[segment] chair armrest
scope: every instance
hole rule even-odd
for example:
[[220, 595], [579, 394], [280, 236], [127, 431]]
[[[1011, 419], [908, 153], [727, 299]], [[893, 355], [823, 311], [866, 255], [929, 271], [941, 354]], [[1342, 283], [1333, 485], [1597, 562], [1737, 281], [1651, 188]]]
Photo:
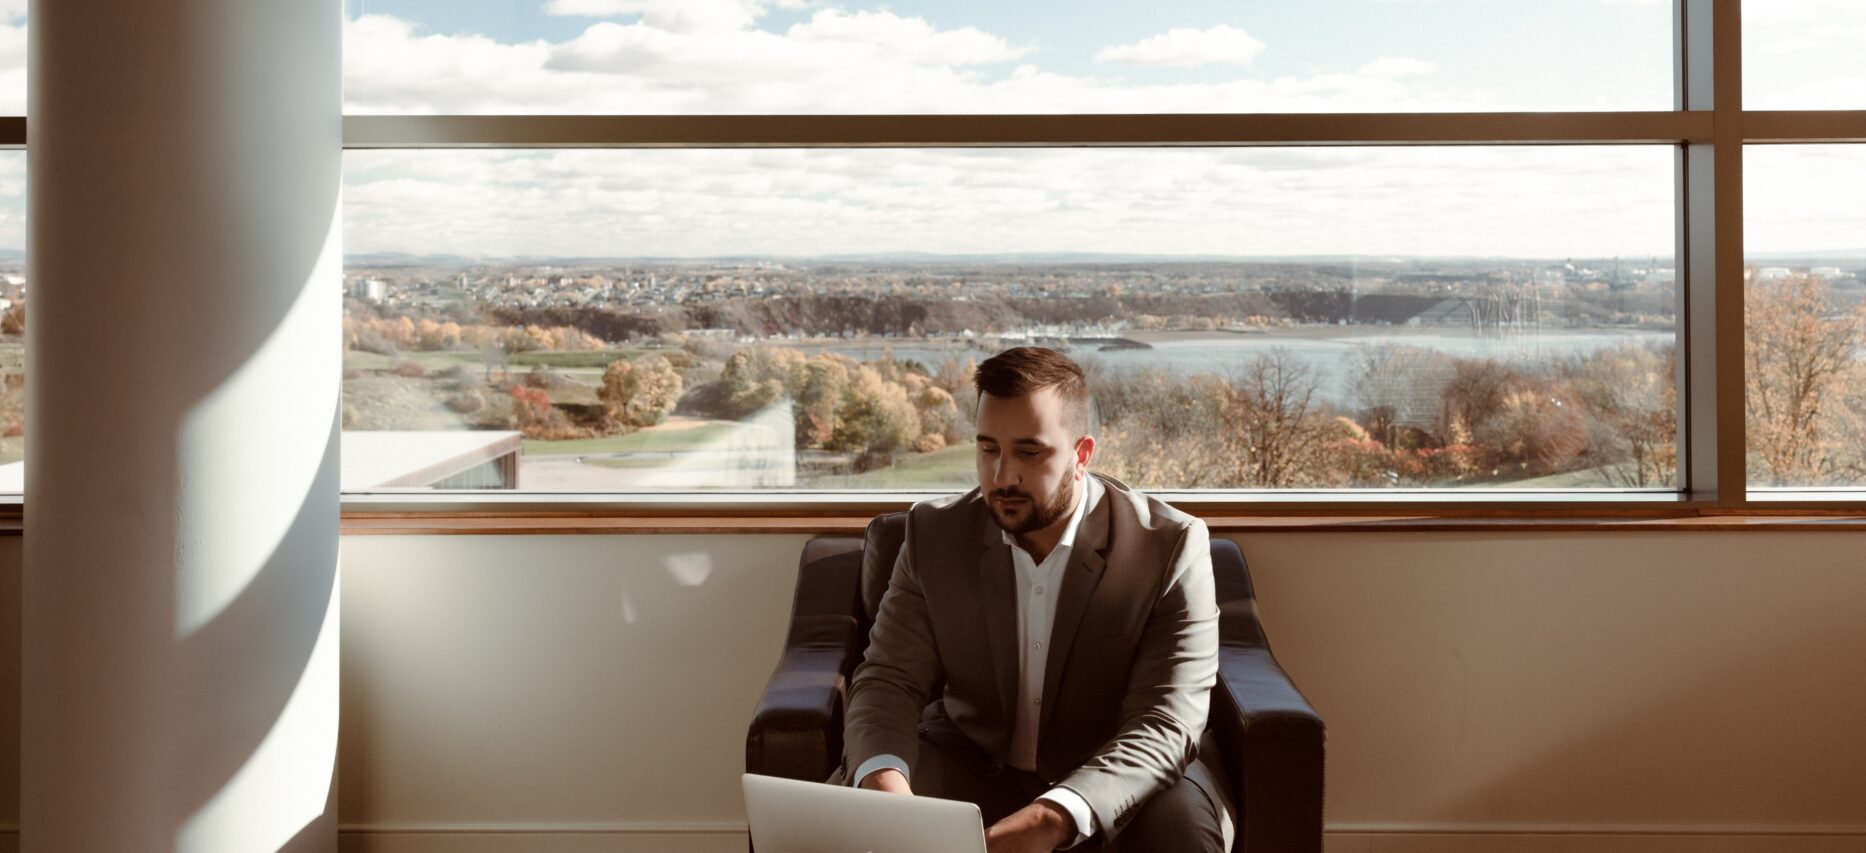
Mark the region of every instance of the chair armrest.
[[1210, 728], [1222, 751], [1237, 812], [1238, 835], [1235, 850], [1245, 853], [1304, 851], [1315, 853], [1321, 851], [1324, 783], [1325, 724], [1265, 646], [1226, 644], [1220, 650], [1220, 677], [1213, 694]]
[[807, 616], [794, 621], [781, 658], [759, 702], [746, 739], [746, 772], [817, 782], [827, 780], [840, 760], [847, 685], [845, 674], [852, 665], [862, 639], [856, 620], [851, 616]]

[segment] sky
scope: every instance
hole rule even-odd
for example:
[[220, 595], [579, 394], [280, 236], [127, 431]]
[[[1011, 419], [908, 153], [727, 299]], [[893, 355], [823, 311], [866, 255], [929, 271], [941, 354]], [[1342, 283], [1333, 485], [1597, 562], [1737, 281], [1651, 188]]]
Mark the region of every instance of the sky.
[[1059, 2], [731, 0], [347, 0], [347, 99], [352, 112], [589, 112], [594, 113], [1343, 111], [1413, 109], [1662, 109], [1670, 107], [1671, 14], [1665, 2], [1636, 0], [1157, 0], [1153, 2]]
[[[1023, 2], [964, 0], [344, 0], [346, 113], [567, 113], [1266, 112], [1668, 109], [1672, 100], [1670, 0], [1199, 0]], [[350, 151], [345, 156], [345, 242], [348, 253], [577, 256], [1073, 251], [1248, 255], [1356, 254], [1563, 257], [1670, 255], [1672, 247], [1671, 150], [1662, 147], [1419, 149], [704, 151]], [[1746, 0], [1746, 98], [1753, 108], [1866, 108], [1866, 3], [1859, 0]], [[1789, 148], [1752, 154], [1749, 246], [1758, 251], [1866, 247], [1866, 223], [1840, 188], [1866, 165], [1854, 148]], [[0, 0], [0, 114], [24, 112], [25, 0]], [[22, 244], [23, 156], [0, 153], [0, 248]]]

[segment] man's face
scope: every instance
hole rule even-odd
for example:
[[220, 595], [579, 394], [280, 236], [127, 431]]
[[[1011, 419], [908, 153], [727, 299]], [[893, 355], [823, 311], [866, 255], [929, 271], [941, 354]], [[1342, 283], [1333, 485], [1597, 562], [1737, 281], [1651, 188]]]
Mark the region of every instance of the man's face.
[[1016, 536], [1062, 525], [1073, 506], [1076, 483], [1085, 477], [1095, 440], [1079, 434], [1079, 417], [1073, 417], [1054, 388], [1046, 388], [1018, 398], [1000, 398], [986, 394], [980, 396], [976, 459], [981, 491], [1001, 528]]

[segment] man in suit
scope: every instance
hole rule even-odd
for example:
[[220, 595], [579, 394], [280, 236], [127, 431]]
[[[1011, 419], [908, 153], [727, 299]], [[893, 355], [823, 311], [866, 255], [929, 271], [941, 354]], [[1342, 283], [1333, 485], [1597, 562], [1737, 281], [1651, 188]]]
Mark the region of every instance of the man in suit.
[[978, 367], [977, 490], [916, 505], [909, 514], [904, 543], [876, 618], [866, 656], [850, 682], [841, 780], [876, 790], [968, 800], [982, 807], [991, 853], [1017, 853], [1070, 848], [1137, 851], [1223, 851], [1229, 824], [1215, 775], [1199, 761], [1199, 744], [1217, 671], [1218, 623], [1207, 531], [1202, 522], [1114, 481], [1088, 472], [1096, 441], [1089, 434], [1089, 396], [1081, 368], [1054, 350], [1016, 347]]

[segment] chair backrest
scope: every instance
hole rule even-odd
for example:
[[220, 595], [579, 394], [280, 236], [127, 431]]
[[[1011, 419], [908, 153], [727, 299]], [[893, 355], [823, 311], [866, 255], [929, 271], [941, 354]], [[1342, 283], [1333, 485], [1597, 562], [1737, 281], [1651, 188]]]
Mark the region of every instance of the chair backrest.
[[856, 615], [865, 633], [873, 623], [882, 597], [888, 587], [899, 552], [904, 542], [907, 513], [903, 511], [878, 516], [867, 525], [864, 538], [860, 594], [861, 612]]

